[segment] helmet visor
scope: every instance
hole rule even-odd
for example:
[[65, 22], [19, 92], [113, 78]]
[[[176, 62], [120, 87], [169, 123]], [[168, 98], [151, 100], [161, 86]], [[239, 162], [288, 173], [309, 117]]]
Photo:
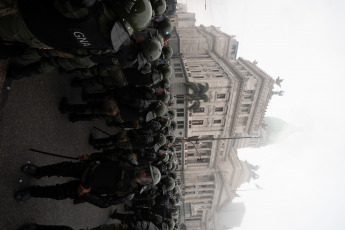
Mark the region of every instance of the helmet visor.
[[142, 168], [139, 169], [135, 171], [135, 175], [137, 179], [139, 184], [142, 185], [147, 185], [152, 184], [153, 180], [152, 179], [151, 173], [149, 165], [148, 167]]

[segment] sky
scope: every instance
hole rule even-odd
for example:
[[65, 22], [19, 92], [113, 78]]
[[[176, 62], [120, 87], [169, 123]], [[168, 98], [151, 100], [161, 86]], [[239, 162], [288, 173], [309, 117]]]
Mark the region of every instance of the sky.
[[[256, 191], [251, 190], [239, 192], [241, 197], [237, 201], [244, 201], [247, 210], [240, 230], [264, 229], [269, 230], [301, 229], [306, 230], [345, 229], [345, 220], [343, 212], [345, 205], [345, 62], [345, 1], [335, 0], [206, 0], [206, 11], [204, 0], [178, 0], [188, 5], [188, 11], [196, 13], [196, 25], [215, 25], [228, 35], [235, 35], [239, 43], [238, 56], [251, 61], [258, 60], [258, 66], [273, 78], [279, 77], [284, 79], [281, 90], [286, 91], [283, 97], [274, 96], [270, 102], [266, 115], [280, 118], [287, 122], [288, 126], [275, 144], [257, 149], [239, 150], [239, 158], [260, 166], [258, 173], [261, 177], [255, 182], [265, 189]], [[255, 188], [253, 182], [243, 188]]]

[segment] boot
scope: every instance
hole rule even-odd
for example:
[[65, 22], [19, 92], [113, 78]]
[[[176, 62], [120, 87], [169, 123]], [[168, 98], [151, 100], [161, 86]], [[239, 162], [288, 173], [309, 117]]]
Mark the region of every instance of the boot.
[[67, 105], [68, 107], [68, 103], [67, 98], [63, 97], [65, 98], [62, 98], [60, 102], [59, 109], [62, 114], [66, 113], [68, 110]]
[[26, 44], [10, 45], [0, 44], [0, 59], [6, 59], [12, 57], [19, 57], [23, 55], [25, 50], [28, 46]]
[[30, 194], [31, 187], [30, 187], [23, 189], [18, 191], [18, 192], [15, 193], [14, 197], [16, 201], [25, 201], [31, 198], [31, 192]]
[[36, 172], [38, 167], [35, 165], [28, 163], [26, 164], [25, 164], [21, 167], [21, 171], [26, 174], [31, 175], [29, 176], [35, 177]]
[[39, 66], [40, 68], [41, 62], [40, 61], [27, 65], [17, 68], [11, 68], [10, 66], [7, 72], [7, 78], [9, 78], [13, 80], [18, 80], [23, 78], [41, 74], [38, 70]]

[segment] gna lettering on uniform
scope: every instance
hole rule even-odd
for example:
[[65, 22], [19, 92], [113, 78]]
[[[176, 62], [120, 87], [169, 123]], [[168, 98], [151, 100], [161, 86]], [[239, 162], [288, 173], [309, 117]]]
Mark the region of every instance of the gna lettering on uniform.
[[74, 32], [73, 34], [77, 39], [83, 46], [89, 46], [91, 45], [83, 33], [79, 32]]

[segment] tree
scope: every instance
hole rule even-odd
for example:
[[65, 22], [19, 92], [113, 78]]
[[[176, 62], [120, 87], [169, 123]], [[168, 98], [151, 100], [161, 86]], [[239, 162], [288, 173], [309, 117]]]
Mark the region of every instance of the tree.
[[199, 84], [201, 83], [186, 82], [185, 85], [187, 88], [192, 90], [194, 92], [192, 93], [187, 93], [185, 96], [185, 100], [188, 102], [192, 102], [192, 105], [187, 108], [190, 110], [195, 110], [199, 108], [200, 106], [200, 100], [203, 100], [204, 102], [208, 102], [209, 100], [208, 96], [206, 94], [209, 88], [209, 84], [207, 82], [205, 85]]

